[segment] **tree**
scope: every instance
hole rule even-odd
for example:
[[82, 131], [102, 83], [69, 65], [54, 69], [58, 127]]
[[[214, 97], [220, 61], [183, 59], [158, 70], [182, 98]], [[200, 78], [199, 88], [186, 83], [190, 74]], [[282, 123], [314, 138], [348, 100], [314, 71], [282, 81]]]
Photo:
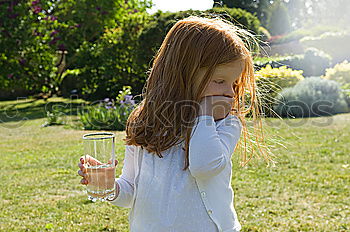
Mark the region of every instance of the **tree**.
[[76, 75], [80, 73], [77, 69], [83, 70], [87, 67], [82, 66], [78, 59], [87, 59], [80, 53], [85, 52], [84, 47], [92, 48], [91, 53], [98, 53], [94, 49], [97, 41], [104, 36], [107, 28], [119, 28], [127, 24], [126, 18], [139, 12], [145, 12], [150, 7], [149, 0], [129, 0], [102, 0], [98, 1], [90, 0], [30, 0], [24, 1], [18, 0], [0, 1], [0, 8], [0, 88], [7, 89], [19, 87], [36, 92], [45, 92], [49, 95], [59, 92], [63, 79], [69, 74]]
[[226, 6], [229, 8], [240, 8], [245, 10], [253, 14], [254, 14], [254, 12], [261, 22], [263, 26], [266, 26], [267, 18], [268, 20], [269, 11], [271, 4], [270, 0], [214, 0], [213, 8], [214, 7], [221, 7]]
[[267, 28], [273, 36], [274, 35], [279, 35], [284, 34], [290, 31], [290, 20], [287, 8], [286, 7], [283, 2], [279, 1], [276, 1], [273, 5], [271, 15], [269, 16]]
[[349, 27], [350, 15], [348, 13], [350, 10], [350, 5], [348, 0], [291, 0], [283, 2], [288, 9], [289, 14], [292, 19], [291, 26], [295, 29], [304, 26], [313, 26], [319, 24], [326, 25], [335, 26], [343, 28], [345, 27]]
[[269, 19], [273, 9], [272, 5], [280, 2], [286, 7], [290, 18], [293, 19], [290, 23], [291, 29], [297, 29], [304, 26], [319, 24], [343, 27], [349, 27], [350, 15], [348, 13], [350, 10], [350, 5], [348, 0], [214, 0], [213, 6], [219, 7], [226, 6], [230, 8], [239, 8], [244, 9], [251, 13], [255, 13], [264, 27], [268, 27]]

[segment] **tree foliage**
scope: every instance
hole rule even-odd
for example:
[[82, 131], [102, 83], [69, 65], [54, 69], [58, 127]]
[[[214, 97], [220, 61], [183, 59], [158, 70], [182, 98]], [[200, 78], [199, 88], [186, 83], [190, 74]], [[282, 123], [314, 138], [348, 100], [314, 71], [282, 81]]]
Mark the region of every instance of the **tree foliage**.
[[[0, 6], [0, 64], [2, 68], [0, 72], [0, 88], [10, 89], [15, 86], [37, 91], [46, 92], [50, 94], [59, 92], [62, 83], [66, 77], [71, 75], [78, 76], [90, 71], [89, 62], [83, 62], [89, 58], [97, 56], [95, 48], [99, 48], [98, 44], [108, 43], [108, 37], [115, 36], [118, 32], [111, 32], [111, 27], [117, 31], [134, 19], [134, 15], [144, 14], [145, 10], [150, 7], [149, 1], [105, 0], [98, 1], [88, 0], [69, 0], [65, 1], [55, 0], [43, 0], [25, 1], [14, 0], [10, 1], [1, 1]], [[126, 54], [121, 58], [127, 60]]]
[[270, 33], [273, 35], [279, 35], [284, 34], [290, 31], [290, 20], [287, 8], [286, 7], [283, 2], [277, 2], [272, 5], [272, 10], [270, 15], [269, 15], [267, 28], [268, 28]]
[[269, 8], [271, 5], [270, 0], [214, 0], [213, 8], [214, 7], [225, 7], [225, 6], [229, 8], [238, 8], [243, 9], [251, 13], [256, 15], [264, 26], [266, 25], [266, 20], [267, 22], [269, 12]]

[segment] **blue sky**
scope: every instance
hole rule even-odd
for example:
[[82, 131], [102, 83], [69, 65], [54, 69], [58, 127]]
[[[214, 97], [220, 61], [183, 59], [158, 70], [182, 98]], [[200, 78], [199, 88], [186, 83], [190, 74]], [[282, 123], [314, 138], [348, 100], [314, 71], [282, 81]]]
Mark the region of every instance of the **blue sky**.
[[152, 0], [154, 6], [146, 11], [151, 14], [155, 12], [159, 9], [163, 11], [167, 11], [176, 12], [176, 11], [192, 9], [195, 10], [205, 10], [211, 8], [213, 4], [213, 0]]

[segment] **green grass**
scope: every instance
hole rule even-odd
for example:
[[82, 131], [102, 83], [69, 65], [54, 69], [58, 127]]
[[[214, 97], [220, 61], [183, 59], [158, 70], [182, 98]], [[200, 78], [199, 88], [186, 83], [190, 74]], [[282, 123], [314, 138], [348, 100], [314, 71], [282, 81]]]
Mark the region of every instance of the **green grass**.
[[[82, 135], [88, 132], [73, 128], [79, 128], [74, 111], [83, 102], [75, 99], [70, 110], [66, 104], [70, 99], [54, 98], [48, 102], [28, 100], [0, 102], [0, 179], [0, 231], [128, 231], [128, 209], [117, 207], [105, 202], [90, 203], [87, 198], [77, 172], [77, 162], [82, 153]], [[285, 147], [276, 144], [272, 148], [279, 162], [275, 168], [267, 168], [261, 161], [242, 169], [238, 165], [238, 156], [234, 157], [232, 184], [235, 192], [235, 207], [244, 231], [350, 231], [350, 225], [350, 183], [350, 114], [340, 114], [330, 117], [286, 120], [272, 119], [265, 119], [267, 137], [283, 143]], [[62, 126], [40, 127], [45, 121], [45, 105], [61, 107], [66, 115], [66, 120], [71, 126]], [[122, 141], [125, 132], [114, 132], [117, 137], [117, 158], [120, 162], [117, 169], [117, 176], [121, 175], [124, 153], [124, 147]], [[317, 124], [323, 123], [328, 125], [321, 126]]]

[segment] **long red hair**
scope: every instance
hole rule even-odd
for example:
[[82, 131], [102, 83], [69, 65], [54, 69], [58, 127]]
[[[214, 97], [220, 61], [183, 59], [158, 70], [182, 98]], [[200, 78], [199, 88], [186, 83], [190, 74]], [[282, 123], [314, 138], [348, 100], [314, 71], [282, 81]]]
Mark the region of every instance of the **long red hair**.
[[[242, 122], [244, 139], [239, 141], [238, 146], [242, 148], [241, 159], [241, 165], [245, 165], [253, 156], [255, 146], [267, 161], [272, 161], [263, 142], [262, 124], [260, 117], [261, 108], [257, 97], [252, 54], [253, 50], [259, 47], [258, 42], [251, 33], [221, 18], [210, 18], [195, 16], [190, 16], [176, 22], [168, 32], [155, 57], [145, 86], [142, 92], [143, 99], [132, 112], [127, 120], [125, 141], [127, 145], [138, 145], [162, 157], [161, 152], [185, 140], [185, 158], [184, 171], [189, 167], [189, 142], [194, 120], [197, 115], [201, 95], [207, 86], [217, 65], [224, 64], [243, 58], [245, 65], [242, 74], [234, 86], [235, 94], [235, 101], [232, 113], [238, 116]], [[255, 134], [254, 138], [249, 136], [245, 118], [248, 113], [253, 117]], [[195, 83], [194, 76], [201, 67], [206, 67], [207, 71], [199, 85]]]

